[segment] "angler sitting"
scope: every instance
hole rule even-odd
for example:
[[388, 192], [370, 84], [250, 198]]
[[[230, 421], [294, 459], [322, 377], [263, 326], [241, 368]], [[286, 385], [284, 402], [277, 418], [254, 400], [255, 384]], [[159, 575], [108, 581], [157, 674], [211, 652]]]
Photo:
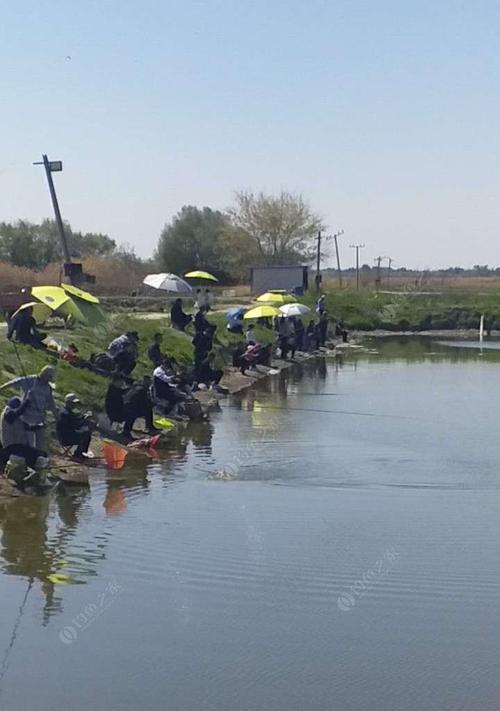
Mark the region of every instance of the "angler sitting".
[[16, 314], [8, 322], [7, 338], [12, 341], [28, 345], [38, 349], [44, 349], [45, 347], [42, 342], [46, 335], [39, 332], [37, 326], [36, 322], [33, 316], [33, 310], [31, 306], [18, 310]]
[[153, 424], [153, 409], [150, 391], [152, 382], [150, 376], [144, 376], [142, 383], [135, 383], [124, 392], [122, 397], [123, 403], [123, 409], [124, 425], [123, 434], [127, 439], [132, 439], [132, 428], [137, 418], [144, 418], [147, 430], [149, 434], [155, 434], [157, 431]]
[[271, 344], [264, 346], [254, 343], [249, 343], [245, 352], [241, 355], [239, 364], [241, 373], [246, 376], [246, 370], [250, 368], [255, 368], [258, 364], [268, 366], [270, 365], [272, 348]]
[[79, 406], [81, 402], [77, 396], [73, 393], [68, 393], [64, 399], [64, 406], [61, 410], [57, 419], [56, 425], [56, 429], [59, 440], [63, 447], [69, 447], [76, 446], [72, 456], [77, 459], [83, 459], [88, 453], [92, 432], [92, 418], [90, 413], [81, 413]]
[[159, 367], [156, 368], [153, 373], [152, 396], [154, 404], [161, 410], [163, 414], [168, 414], [177, 409], [180, 404], [187, 400], [188, 396], [177, 387], [175, 380], [175, 375], [172, 373], [170, 360], [166, 358]]
[[174, 302], [171, 308], [170, 314], [171, 318], [171, 323], [172, 327], [177, 329], [184, 332], [186, 326], [192, 321], [192, 316], [187, 314], [183, 312], [182, 303], [182, 298], [177, 298]]
[[216, 390], [223, 375], [223, 370], [214, 368], [214, 361], [215, 357], [213, 353], [208, 353], [206, 357], [199, 363], [195, 371], [195, 377], [198, 383], [203, 383], [210, 387], [214, 387]]

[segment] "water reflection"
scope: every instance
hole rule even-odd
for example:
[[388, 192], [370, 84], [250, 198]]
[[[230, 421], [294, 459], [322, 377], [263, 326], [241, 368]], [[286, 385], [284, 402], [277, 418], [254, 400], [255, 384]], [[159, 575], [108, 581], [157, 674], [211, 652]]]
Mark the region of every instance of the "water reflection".
[[[77, 529], [79, 513], [87, 494], [83, 493], [77, 496], [57, 496], [54, 500], [48, 497], [35, 498], [22, 496], [10, 501], [0, 509], [0, 541], [3, 573], [25, 578], [31, 582], [37, 581], [45, 599], [43, 610], [43, 621], [46, 625], [50, 615], [62, 611], [62, 599], [57, 593], [57, 586], [50, 577], [61, 575], [65, 578], [64, 568], [69, 545]], [[98, 553], [97, 558], [102, 558]], [[54, 525], [55, 515], [57, 519]]]
[[[114, 530], [113, 525], [130, 513], [131, 505], [136, 500], [145, 503], [155, 490], [153, 482], [158, 480], [167, 485], [187, 478], [189, 469], [184, 466], [192, 455], [213, 465], [216, 460], [215, 433], [220, 424], [217, 414], [212, 419], [187, 426], [171, 436], [169, 450], [161, 452], [161, 461], [154, 463], [140, 454], [121, 472], [98, 471], [93, 476], [92, 489], [73, 490], [67, 495], [40, 498], [20, 497], [0, 507], [0, 556], [2, 573], [37, 583], [44, 597], [43, 618], [45, 625], [50, 616], [62, 611], [64, 587], [53, 582], [53, 576], [66, 576], [71, 583], [86, 583], [89, 577], [99, 575], [99, 565], [106, 560], [106, 550]], [[253, 388], [226, 402], [223, 407], [226, 413], [232, 408], [250, 416], [232, 420], [237, 423], [231, 432], [236, 444], [231, 461], [239, 456], [239, 479], [276, 479], [295, 476], [300, 480], [305, 474], [293, 464], [299, 453], [275, 447], [277, 442], [295, 444], [301, 437], [303, 449], [314, 445], [314, 434], [304, 435], [304, 427], [314, 412], [334, 412], [333, 403], [326, 408], [307, 401], [302, 410], [296, 406], [296, 398], [320, 395], [337, 395], [337, 376], [347, 369], [354, 370], [361, 364], [390, 361], [400, 361], [409, 363], [474, 361], [481, 356], [466, 345], [434, 342], [427, 338], [397, 338], [372, 339], [370, 345], [376, 346], [378, 353], [355, 352], [322, 359], [313, 359], [258, 383]], [[357, 421], [351, 419], [344, 425], [342, 420], [335, 421], [339, 447], [350, 445], [351, 430]], [[227, 435], [231, 418], [227, 417], [222, 425], [223, 449], [228, 448]], [[481, 360], [500, 361], [500, 351], [492, 348]], [[367, 396], [361, 389], [354, 404], [361, 410]], [[250, 445], [249, 454], [242, 457], [240, 441]], [[78, 531], [90, 519], [94, 526]], [[329, 460], [329, 455], [325, 454], [325, 471]], [[95, 520], [96, 509], [103, 518]], [[325, 393], [325, 380], [330, 385]], [[375, 437], [377, 433], [375, 428], [370, 436]], [[374, 428], [383, 426], [377, 422]]]

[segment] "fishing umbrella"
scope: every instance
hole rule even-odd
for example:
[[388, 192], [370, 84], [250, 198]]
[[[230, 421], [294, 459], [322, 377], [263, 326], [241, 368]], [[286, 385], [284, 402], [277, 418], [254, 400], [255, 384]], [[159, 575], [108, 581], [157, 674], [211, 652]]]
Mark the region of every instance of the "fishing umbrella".
[[91, 302], [85, 299], [74, 296], [57, 309], [56, 314], [64, 318], [68, 318], [72, 320], [88, 326], [95, 326], [106, 321], [106, 316], [98, 303]]
[[279, 308], [280, 312], [286, 317], [295, 316], [302, 316], [310, 313], [311, 309], [304, 304], [298, 303], [292, 303], [290, 304], [285, 304]]
[[171, 273], [159, 273], [157, 274], [149, 274], [144, 278], [143, 283], [153, 288], [179, 294], [189, 294], [192, 290], [191, 286], [179, 276]]
[[200, 270], [195, 270], [184, 274], [184, 278], [198, 279], [212, 281], [217, 282], [219, 281], [215, 276], [208, 272]]
[[230, 321], [231, 320], [235, 319], [239, 319], [243, 317], [247, 310], [247, 308], [242, 306], [238, 306], [240, 307], [236, 307], [229, 309], [226, 313], [226, 320]]
[[273, 292], [269, 291], [259, 296], [256, 300], [259, 302], [265, 302], [270, 304], [281, 305], [291, 303], [295, 301], [294, 297], [289, 294], [285, 292]]
[[280, 316], [280, 311], [276, 307], [269, 305], [263, 305], [261, 306], [257, 306], [251, 309], [245, 313], [243, 318], [246, 320], [262, 318], [271, 318], [275, 316]]
[[12, 316], [13, 319], [16, 316], [22, 311], [31, 308], [33, 317], [36, 323], [40, 325], [46, 322], [51, 315], [52, 311], [50, 307], [44, 303], [38, 302], [29, 302], [23, 304]]
[[69, 296], [61, 287], [55, 286], [36, 286], [31, 288], [31, 294], [37, 299], [48, 306], [53, 311], [57, 311], [58, 308], [65, 303], [70, 300]]
[[100, 303], [98, 298], [92, 294], [79, 288], [72, 285], [66, 284], [62, 284], [62, 289], [72, 297], [76, 297], [87, 302], [96, 304]]
[[65, 317], [70, 317], [76, 321], [89, 326], [94, 326], [105, 321], [106, 317], [105, 313], [101, 310], [99, 299], [90, 293], [72, 285], [64, 284], [61, 286], [65, 292], [71, 296], [70, 300], [66, 302], [58, 309], [57, 313]]
[[[89, 294], [86, 299], [75, 294], [79, 292], [86, 295], [88, 293], [68, 285], [64, 285], [65, 289], [58, 286], [43, 286], [33, 287], [31, 291], [32, 295], [46, 305], [58, 316], [62, 318], [70, 318], [85, 325], [96, 325], [106, 320], [106, 316], [100, 308], [99, 304], [95, 302], [96, 298]], [[65, 291], [71, 289], [76, 292], [71, 296]], [[89, 295], [94, 301], [88, 300]]]

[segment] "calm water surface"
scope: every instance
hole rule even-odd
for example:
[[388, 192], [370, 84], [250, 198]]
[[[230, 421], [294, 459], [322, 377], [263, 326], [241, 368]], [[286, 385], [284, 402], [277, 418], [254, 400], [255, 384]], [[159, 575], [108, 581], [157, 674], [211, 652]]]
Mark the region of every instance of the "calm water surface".
[[[299, 368], [240, 398], [226, 401], [210, 423], [189, 429], [160, 463], [137, 455], [132, 466], [111, 475], [97, 468], [90, 488], [49, 499], [21, 499], [0, 510], [0, 707], [3, 711], [59, 709], [213, 711], [347, 711], [488, 710], [500, 708], [500, 436], [500, 353], [422, 341], [389, 340], [372, 344], [379, 352]], [[209, 479], [210, 474], [223, 468], [234, 477], [229, 481]]]

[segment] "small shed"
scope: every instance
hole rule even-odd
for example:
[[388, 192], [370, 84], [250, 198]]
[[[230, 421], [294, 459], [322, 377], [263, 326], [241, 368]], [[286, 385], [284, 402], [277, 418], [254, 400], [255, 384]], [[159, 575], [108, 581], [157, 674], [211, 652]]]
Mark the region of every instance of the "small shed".
[[302, 293], [308, 289], [308, 267], [301, 265], [274, 265], [272, 266], [256, 266], [250, 268], [250, 281], [252, 293], [261, 293], [275, 289], [280, 289], [292, 291], [298, 294]]

